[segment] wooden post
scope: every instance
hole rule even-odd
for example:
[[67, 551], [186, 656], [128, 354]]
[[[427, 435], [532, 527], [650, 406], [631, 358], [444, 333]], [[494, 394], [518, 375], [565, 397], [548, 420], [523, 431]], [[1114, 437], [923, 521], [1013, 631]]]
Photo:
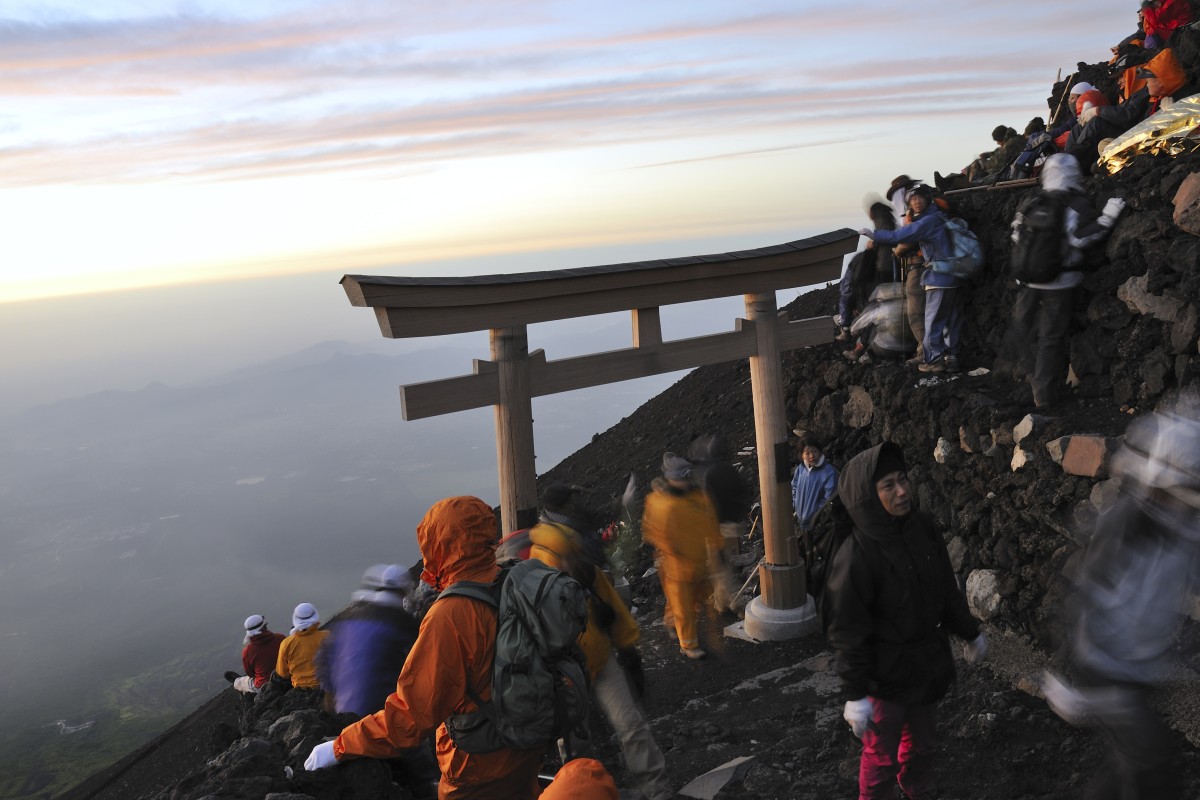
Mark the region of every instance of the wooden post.
[[501, 511], [503, 534], [530, 526], [536, 522], [536, 476], [527, 329], [525, 325], [490, 329], [491, 356], [497, 367], [499, 400], [495, 408], [495, 419]]
[[763, 603], [769, 608], [779, 610], [799, 608], [807, 603], [805, 577], [792, 521], [787, 433], [784, 410], [782, 372], [778, 339], [778, 310], [774, 291], [745, 295], [746, 314], [754, 326], [757, 338], [757, 355], [749, 358], [751, 375], [764, 535], [765, 561], [760, 570], [760, 592]]

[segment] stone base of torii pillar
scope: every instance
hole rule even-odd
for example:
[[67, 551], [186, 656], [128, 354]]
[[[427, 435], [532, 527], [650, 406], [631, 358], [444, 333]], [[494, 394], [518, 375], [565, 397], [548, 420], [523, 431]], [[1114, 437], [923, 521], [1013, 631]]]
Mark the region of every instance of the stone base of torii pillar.
[[818, 631], [820, 626], [815, 607], [815, 600], [810, 596], [806, 596], [806, 602], [803, 606], [787, 609], [774, 609], [767, 607], [761, 597], [756, 597], [747, 605], [742, 626], [747, 636], [757, 641], [781, 641], [799, 638]]

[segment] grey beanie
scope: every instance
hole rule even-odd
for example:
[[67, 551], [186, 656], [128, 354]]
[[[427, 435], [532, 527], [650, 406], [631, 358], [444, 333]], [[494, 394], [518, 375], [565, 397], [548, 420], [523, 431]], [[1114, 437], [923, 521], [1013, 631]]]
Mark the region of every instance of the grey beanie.
[[691, 474], [693, 464], [688, 461], [676, 455], [675, 453], [669, 451], [664, 454], [662, 468], [664, 477], [670, 480], [686, 480]]

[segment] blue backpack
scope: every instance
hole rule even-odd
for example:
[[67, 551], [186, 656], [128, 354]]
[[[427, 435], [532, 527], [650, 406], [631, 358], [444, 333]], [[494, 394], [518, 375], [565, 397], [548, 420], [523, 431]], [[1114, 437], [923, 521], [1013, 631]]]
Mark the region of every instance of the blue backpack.
[[982, 272], [984, 261], [981, 245], [975, 235], [961, 218], [947, 218], [944, 229], [949, 240], [950, 248], [950, 255], [947, 259], [936, 260], [931, 263], [931, 268], [938, 272], [949, 273], [964, 279], [974, 279]]

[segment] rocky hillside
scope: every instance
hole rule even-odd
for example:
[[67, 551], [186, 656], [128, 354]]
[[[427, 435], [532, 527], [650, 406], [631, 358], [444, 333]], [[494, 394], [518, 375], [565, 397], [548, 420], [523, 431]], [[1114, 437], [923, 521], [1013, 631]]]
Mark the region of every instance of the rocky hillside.
[[[1086, 191], [1098, 208], [1108, 196], [1124, 196], [1129, 206], [1106, 243], [1088, 255], [1087, 278], [1075, 305], [1070, 352], [1075, 385], [1051, 416], [1033, 416], [1029, 387], [1009, 374], [1004, 340], [1014, 292], [1004, 277], [1010, 220], [1027, 189], [990, 189], [954, 195], [951, 199], [982, 241], [990, 265], [987, 276], [968, 291], [963, 373], [928, 377], [898, 364], [850, 364], [835, 344], [789, 353], [784, 365], [789, 425], [810, 429], [829, 442], [828, 453], [835, 465], [884, 438], [898, 442], [907, 454], [920, 504], [944, 525], [956, 571], [973, 586], [978, 613], [987, 619], [1001, 663], [1005, 654], [1027, 660], [989, 670], [969, 670], [946, 704], [946, 796], [1006, 799], [1071, 796], [1099, 754], [1092, 739], [1059, 723], [1036, 698], [1012, 689], [1036, 669], [1038, 653], [1050, 653], [1065, 582], [1097, 511], [1111, 501], [1116, 489], [1105, 462], [1132, 418], [1152, 410], [1182, 388], [1200, 388], [1197, 324], [1200, 298], [1200, 238], [1185, 212], [1175, 222], [1174, 194], [1200, 166], [1200, 156], [1141, 156], [1118, 175], [1092, 177]], [[628, 570], [643, 623], [650, 683], [648, 711], [679, 783], [736, 755], [758, 754], [760, 762], [731, 797], [848, 797], [853, 787], [856, 748], [838, 720], [820, 640], [764, 645], [729, 642], [707, 663], [683, 664], [657, 628], [661, 600], [645, 559]], [[362, 761], [316, 777], [297, 774], [311, 745], [338, 730], [342, 721], [276, 697], [242, 709], [230, 691], [139, 754], [77, 787], [67, 798], [337, 798], [404, 797], [383, 765]], [[645, 488], [665, 450], [683, 451], [701, 433], [720, 432], [741, 449], [754, 446], [748, 364], [734, 363], [697, 370], [544, 475], [541, 479], [592, 485], [601, 496], [618, 498], [632, 470]], [[786, 310], [794, 319], [831, 314], [836, 304], [832, 288], [802, 296]], [[1182, 664], [1200, 670], [1195, 632], [1189, 628], [1178, 647]], [[1193, 776], [1198, 772], [1194, 746], [1200, 739], [1193, 725], [1179, 743]], [[1103, 89], [1112, 84], [1099, 67], [1080, 66], [1081, 75]], [[757, 487], [754, 456], [747, 452], [738, 461]], [[610, 742], [599, 746], [614, 767], [618, 762]], [[1053, 109], [1065, 85], [1058, 85], [1049, 101]]]

